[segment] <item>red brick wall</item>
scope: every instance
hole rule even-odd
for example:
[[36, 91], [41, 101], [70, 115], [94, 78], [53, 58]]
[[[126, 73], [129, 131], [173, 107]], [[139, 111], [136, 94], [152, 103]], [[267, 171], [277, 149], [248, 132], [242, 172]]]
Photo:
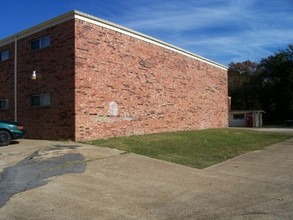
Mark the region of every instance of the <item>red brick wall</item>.
[[[126, 35], [79, 20], [71, 20], [23, 38], [18, 41], [18, 121], [24, 124], [28, 129], [27, 138], [50, 139], [66, 139], [85, 140], [112, 136], [151, 133], [166, 131], [197, 129], [220, 127], [226, 127], [228, 122], [227, 75], [226, 71], [211, 65], [169, 50], [131, 37]], [[0, 63], [0, 99], [9, 99], [10, 105], [9, 110], [0, 110], [0, 119], [14, 119], [14, 43], [0, 47], [0, 51], [10, 49], [10, 59]], [[51, 107], [31, 107], [31, 95], [41, 93], [51, 93]], [[30, 52], [30, 41], [48, 34], [51, 36], [51, 47], [34, 52]], [[118, 106], [118, 116], [111, 116], [109, 110], [109, 102], [116, 102]], [[37, 80], [32, 80], [31, 75], [35, 69], [38, 75]]]
[[7, 60], [0, 62], [0, 99], [8, 99], [9, 103], [9, 109], [1, 110], [0, 108], [0, 119], [10, 120], [14, 121], [14, 68], [14, 43], [11, 43], [4, 46], [0, 47], [0, 52], [4, 51], [5, 50], [9, 50], [10, 56], [11, 57]]
[[[74, 135], [75, 131], [74, 126], [75, 123], [74, 118], [74, 20], [72, 20], [49, 28], [21, 39], [18, 42], [18, 121], [24, 124], [27, 129], [26, 138], [49, 139], [74, 139]], [[14, 56], [11, 56], [11, 60], [5, 64], [5, 70], [0, 70], [0, 77], [1, 88], [4, 84], [5, 90], [1, 89], [1, 96], [3, 96], [2, 91], [5, 91], [10, 100], [10, 104], [9, 115], [0, 111], [0, 118], [13, 118], [13, 113], [14, 109], [13, 102], [13, 63]], [[31, 107], [31, 95], [50, 92], [51, 96], [51, 105], [48, 107]], [[31, 52], [30, 45], [31, 41], [49, 34], [51, 37], [51, 46], [40, 50]], [[33, 70], [37, 70], [37, 80], [31, 80]], [[13, 43], [9, 48], [14, 51]], [[2, 76], [4, 73], [8, 72], [7, 76]], [[7, 84], [2, 82], [7, 81]]]
[[[227, 71], [214, 66], [163, 48], [102, 27], [79, 20], [76, 20], [75, 26], [76, 30], [75, 52], [76, 58], [76, 79], [75, 84], [76, 88], [75, 101], [76, 127], [75, 134], [77, 140], [82, 140], [124, 135], [151, 133], [166, 131], [227, 127], [228, 123]], [[113, 101], [118, 104], [118, 116], [110, 116], [108, 104]]]

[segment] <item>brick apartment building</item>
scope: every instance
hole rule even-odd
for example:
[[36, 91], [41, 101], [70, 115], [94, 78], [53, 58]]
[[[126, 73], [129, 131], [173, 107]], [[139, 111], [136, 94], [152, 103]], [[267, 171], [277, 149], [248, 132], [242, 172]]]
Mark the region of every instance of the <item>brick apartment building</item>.
[[28, 127], [27, 138], [87, 140], [107, 137], [181, 130], [228, 127], [227, 68], [219, 64], [143, 34], [77, 11], [72, 11], [65, 14], [21, 32], [15, 34], [0, 41], [0, 119], [16, 120]]

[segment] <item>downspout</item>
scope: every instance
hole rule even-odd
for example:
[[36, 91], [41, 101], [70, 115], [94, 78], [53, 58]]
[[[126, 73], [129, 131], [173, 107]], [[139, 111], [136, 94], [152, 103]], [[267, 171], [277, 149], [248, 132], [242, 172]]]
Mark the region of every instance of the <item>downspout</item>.
[[15, 36], [14, 49], [14, 121], [17, 121], [18, 117], [17, 112], [17, 36]]

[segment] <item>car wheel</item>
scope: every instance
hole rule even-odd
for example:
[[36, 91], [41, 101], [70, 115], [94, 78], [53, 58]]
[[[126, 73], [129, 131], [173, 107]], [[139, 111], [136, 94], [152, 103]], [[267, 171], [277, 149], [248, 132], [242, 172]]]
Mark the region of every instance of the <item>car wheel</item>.
[[11, 136], [9, 132], [2, 130], [0, 132], [0, 146], [5, 146], [9, 144], [10, 144], [11, 140]]

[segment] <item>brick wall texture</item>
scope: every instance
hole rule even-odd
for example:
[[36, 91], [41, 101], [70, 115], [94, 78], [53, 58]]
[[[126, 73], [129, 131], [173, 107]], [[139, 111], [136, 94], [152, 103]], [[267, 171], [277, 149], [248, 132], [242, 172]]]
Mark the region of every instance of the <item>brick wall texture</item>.
[[[108, 137], [182, 130], [190, 130], [210, 128], [228, 127], [227, 71], [215, 66], [156, 45], [79, 19], [73, 19], [18, 40], [18, 121], [27, 126], [27, 138], [88, 140]], [[10, 60], [0, 62], [0, 84], [1, 88], [0, 99], [6, 98], [10, 100], [10, 106], [8, 110], [0, 110], [0, 118], [13, 119], [14, 99], [14, 43], [0, 47], [0, 51], [10, 49]], [[31, 107], [30, 96], [38, 93], [51, 93], [51, 107]], [[30, 52], [30, 41], [48, 34], [51, 36], [51, 46], [35, 52]], [[39, 74], [37, 80], [30, 80], [33, 69]]]
[[[47, 139], [74, 139], [74, 134], [75, 130], [74, 123], [74, 33], [74, 19], [39, 32], [18, 40], [17, 47], [17, 75], [18, 117], [18, 121], [23, 124], [27, 129], [26, 138]], [[0, 82], [1, 92], [0, 98], [9, 98], [9, 110], [0, 110], [0, 119], [14, 120], [14, 43], [8, 45], [10, 53], [10, 59], [6, 61], [0, 62]], [[51, 103], [50, 107], [31, 107], [31, 95], [43, 93], [50, 93], [51, 97]], [[30, 42], [46, 35], [50, 35], [51, 39], [51, 46], [43, 49], [31, 52]], [[37, 71], [37, 80], [31, 80], [33, 70]], [[3, 46], [0, 50], [4, 49], [8, 46]]]
[[[214, 66], [155, 45], [96, 25], [77, 20], [75, 24], [76, 38], [75, 54], [76, 64], [76, 77], [75, 81], [76, 91], [75, 103], [76, 119], [76, 139], [91, 139], [114, 136], [150, 133], [170, 131], [226, 127], [228, 119], [227, 76], [227, 71]], [[117, 118], [110, 115], [110, 102], [117, 102], [118, 114]]]

